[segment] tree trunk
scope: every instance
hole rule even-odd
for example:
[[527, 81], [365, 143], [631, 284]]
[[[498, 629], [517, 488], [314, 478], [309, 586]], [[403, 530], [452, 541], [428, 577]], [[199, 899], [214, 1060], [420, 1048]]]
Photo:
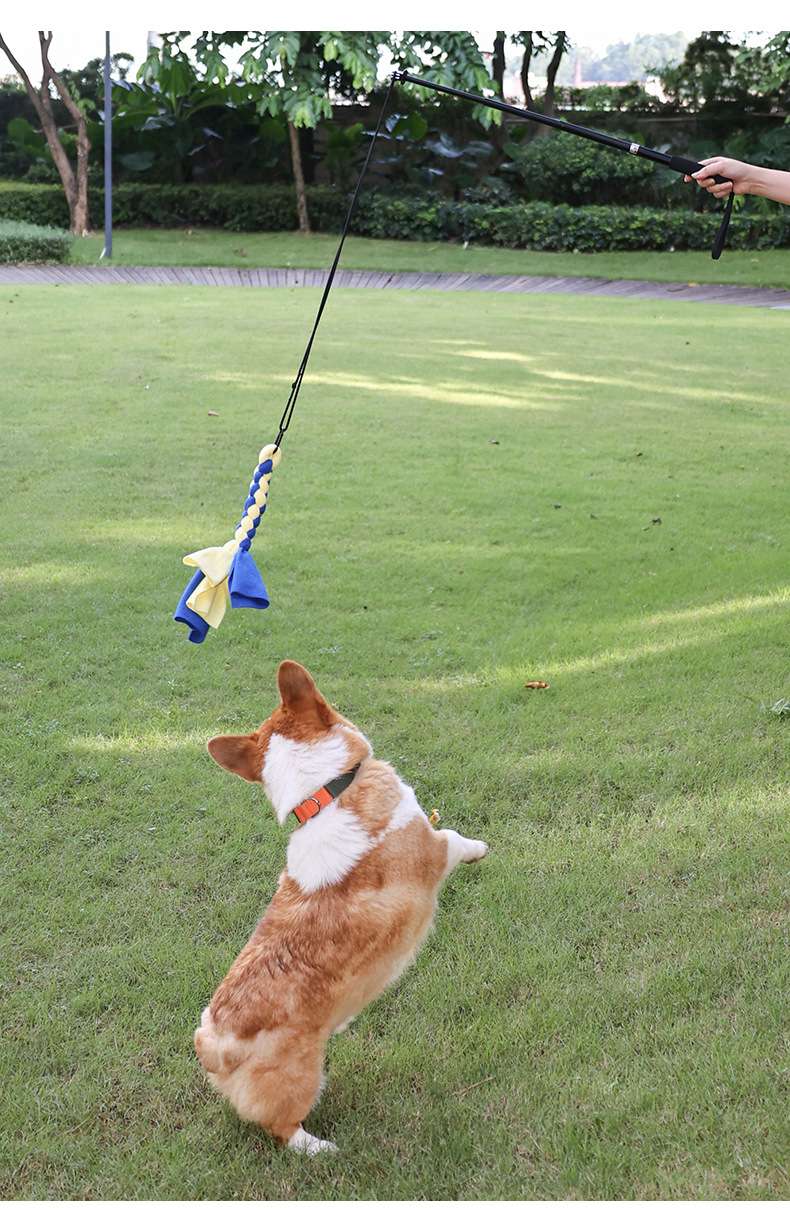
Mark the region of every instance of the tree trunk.
[[[69, 210], [71, 231], [76, 235], [85, 235], [88, 229], [88, 157], [90, 145], [84, 116], [50, 64], [48, 54], [52, 36], [39, 31], [39, 38], [42, 62], [42, 83], [40, 89], [36, 89], [0, 34], [0, 47], [4, 52], [22, 81], [37, 114], [52, 157], [61, 179]], [[60, 140], [52, 108], [49, 85], [51, 79], [77, 126], [78, 151], [76, 175]]]
[[[493, 46], [491, 73], [494, 91], [499, 98], [504, 99], [504, 76], [506, 64], [505, 57], [505, 31], [497, 31]], [[504, 117], [500, 114], [498, 124], [492, 128], [492, 142], [497, 154], [497, 168], [501, 161], [505, 139], [505, 132]]]
[[504, 99], [505, 45], [505, 31], [497, 31], [493, 47], [491, 75], [495, 93], [500, 98]]
[[529, 74], [533, 49], [532, 31], [522, 31], [522, 35], [524, 42], [524, 50], [521, 68], [521, 82], [526, 108], [533, 108], [534, 103], [529, 81]]
[[88, 174], [90, 143], [87, 132], [87, 126], [84, 114], [75, 101], [50, 63], [48, 51], [52, 38], [51, 32], [45, 36], [44, 31], [39, 31], [39, 37], [43, 70], [42, 91], [49, 97], [48, 87], [50, 79], [54, 84], [62, 102], [74, 121], [77, 129], [77, 163], [75, 199], [71, 214], [71, 230], [76, 235], [85, 236], [88, 232]]
[[315, 184], [315, 129], [307, 127], [298, 128], [299, 144], [302, 162], [302, 166], [305, 182], [308, 187]]
[[[547, 84], [543, 106], [543, 113], [553, 117], [555, 110], [555, 81], [563, 55], [568, 46], [568, 39], [565, 31], [558, 31], [555, 36], [553, 54], [547, 69]], [[537, 134], [546, 136], [549, 132], [549, 127], [539, 127]]]
[[308, 211], [298, 131], [292, 122], [288, 120], [288, 126], [293, 172], [296, 192], [299, 227], [300, 232], [307, 234], [311, 233]]

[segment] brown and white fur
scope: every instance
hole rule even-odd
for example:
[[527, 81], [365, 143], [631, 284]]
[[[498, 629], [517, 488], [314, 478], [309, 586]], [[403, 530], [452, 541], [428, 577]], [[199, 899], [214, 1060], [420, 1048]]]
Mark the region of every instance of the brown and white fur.
[[447, 829], [435, 831], [409, 788], [391, 766], [374, 758], [366, 736], [325, 701], [307, 671], [296, 662], [284, 661], [277, 672], [281, 703], [258, 730], [246, 735], [214, 737], [207, 748], [221, 766], [249, 781], [262, 783], [281, 825], [294, 807], [326, 783], [361, 762], [355, 781], [338, 798], [292, 833], [275, 897], [205, 1010], [194, 1038], [196, 1052], [213, 1085], [228, 1098], [243, 1119], [256, 1122], [278, 1140], [309, 1155], [335, 1146], [306, 1132], [302, 1124], [321, 1092], [326, 1043], [399, 976], [417, 952], [431, 925], [441, 884], [459, 862], [476, 862], [487, 854], [487, 845]]

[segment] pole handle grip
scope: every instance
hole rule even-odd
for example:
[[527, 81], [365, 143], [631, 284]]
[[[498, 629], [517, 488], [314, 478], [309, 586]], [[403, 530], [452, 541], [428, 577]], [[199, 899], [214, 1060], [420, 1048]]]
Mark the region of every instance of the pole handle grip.
[[[672, 155], [669, 160], [668, 167], [676, 172], [691, 176], [706, 166], [702, 164], [684, 157]], [[718, 184], [728, 183], [728, 179], [715, 174], [713, 180]]]

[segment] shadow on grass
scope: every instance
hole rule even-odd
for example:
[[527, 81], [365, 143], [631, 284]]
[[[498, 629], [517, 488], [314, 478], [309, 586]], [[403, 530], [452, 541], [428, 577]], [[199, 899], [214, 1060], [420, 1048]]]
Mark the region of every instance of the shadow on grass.
[[[348, 706], [359, 692], [359, 675], [333, 677], [331, 697], [365, 729], [389, 733], [390, 752], [376, 750], [385, 758], [402, 751], [401, 772], [426, 793], [428, 805], [461, 796], [471, 817], [488, 820], [499, 804], [529, 803], [528, 818], [549, 828], [563, 820], [603, 819], [622, 814], [652, 815], [679, 793], [720, 792], [751, 778], [753, 788], [771, 777], [772, 756], [782, 738], [753, 697], [748, 709], [753, 728], [764, 730], [763, 739], [740, 735], [738, 719], [730, 717], [723, 687], [746, 639], [752, 648], [778, 640], [777, 617], [787, 597], [784, 589], [758, 596], [729, 600], [631, 622], [627, 629], [635, 643], [540, 667], [554, 682], [546, 694], [524, 691], [525, 665], [497, 665], [462, 674], [379, 674], [365, 680], [365, 718]], [[211, 770], [204, 753], [206, 738], [227, 725], [214, 717], [200, 727], [191, 716], [188, 727], [147, 725], [133, 731], [53, 736], [53, 741], [67, 762], [97, 762], [119, 784], [143, 775], [153, 788], [174, 778], [187, 789], [194, 769]], [[262, 689], [259, 701], [234, 727], [256, 726], [277, 700], [273, 686]], [[661, 630], [683, 625], [683, 632], [650, 643], [639, 640], [646, 624]], [[473, 731], [473, 773], [467, 768], [470, 727]], [[642, 722], [639, 704], [644, 691], [651, 697]], [[676, 696], [670, 687], [682, 680], [684, 694]], [[231, 704], [232, 720], [240, 712]], [[593, 725], [584, 727], [588, 711]]]

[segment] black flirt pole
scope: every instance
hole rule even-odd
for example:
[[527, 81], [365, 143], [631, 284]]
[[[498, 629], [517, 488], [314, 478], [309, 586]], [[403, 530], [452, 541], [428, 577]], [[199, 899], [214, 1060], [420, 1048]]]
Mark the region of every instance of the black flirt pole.
[[[502, 101], [434, 82], [405, 71], [395, 72], [393, 79], [398, 82], [412, 84], [509, 114], [519, 119], [530, 121], [587, 139], [616, 150], [648, 159], [681, 174], [691, 175], [703, 168], [702, 164], [684, 157], [672, 155], [602, 132], [528, 109], [515, 106]], [[730, 192], [711, 253], [713, 259], [717, 260], [721, 255], [725, 242], [732, 210], [734, 193]], [[725, 183], [727, 179], [716, 175], [714, 179], [717, 183]]]

